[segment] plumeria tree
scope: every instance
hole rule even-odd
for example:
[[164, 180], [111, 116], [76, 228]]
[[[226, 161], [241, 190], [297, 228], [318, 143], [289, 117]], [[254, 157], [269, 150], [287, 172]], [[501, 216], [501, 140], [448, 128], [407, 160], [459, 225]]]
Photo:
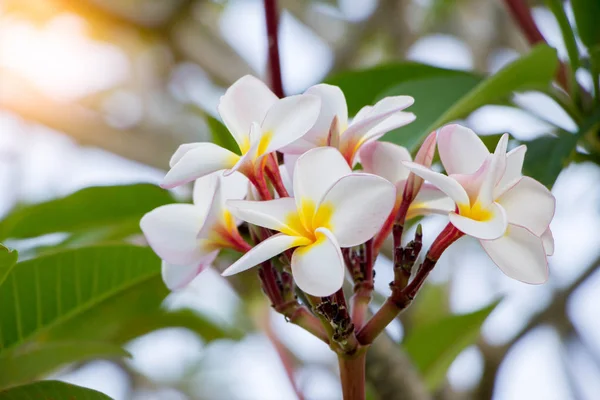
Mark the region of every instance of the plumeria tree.
[[[339, 43], [329, 43], [335, 54], [334, 66], [323, 82], [285, 94], [279, 55], [279, 14], [283, 8], [315, 31], [340, 21], [328, 14], [309, 14], [327, 2], [263, 1], [268, 70], [263, 78], [220, 38], [214, 12], [225, 3], [199, 0], [140, 5], [145, 1], [45, 2], [7, 0], [7, 13], [33, 15], [36, 21], [54, 9], [67, 10], [97, 23], [92, 34], [130, 51], [134, 78], [114, 96], [101, 92], [72, 101], [34, 91], [10, 73], [13, 64], [0, 62], [0, 106], [14, 113], [113, 152], [160, 169], [160, 183], [88, 187], [61, 198], [13, 207], [0, 222], [0, 285], [0, 398], [109, 399], [102, 393], [56, 380], [96, 359], [109, 359], [126, 373], [138, 399], [167, 385], [192, 398], [235, 398], [233, 392], [192, 389], [186, 379], [199, 371], [186, 371], [181, 383], [148, 378], [127, 360], [137, 338], [164, 328], [184, 327], [208, 343], [234, 341], [257, 331], [269, 340], [298, 399], [308, 396], [297, 384], [296, 359], [271, 324], [286, 321], [313, 337], [338, 360], [335, 372], [344, 400], [401, 398], [406, 400], [491, 399], [498, 369], [514, 344], [543, 323], [553, 325], [565, 340], [585, 344], [566, 311], [570, 296], [600, 265], [596, 258], [573, 283], [551, 282], [552, 299], [504, 345], [490, 344], [480, 333], [483, 322], [503, 299], [490, 300], [487, 306], [465, 314], [450, 313], [445, 285], [433, 285], [428, 275], [451, 257], [453, 270], [466, 263], [478, 249], [504, 274], [530, 293], [553, 277], [549, 262], [555, 248], [551, 226], [557, 205], [552, 186], [563, 169], [578, 163], [600, 164], [600, 10], [598, 0], [545, 1], [563, 37], [563, 53], [547, 44], [529, 8], [523, 0], [505, 0], [501, 18], [483, 20], [501, 31], [504, 16], [512, 18], [531, 47], [494, 73], [466, 72], [396, 59], [364, 68], [347, 68], [351, 61], [371, 58], [362, 54], [372, 43], [380, 31], [392, 31], [393, 46], [400, 48], [416, 21], [398, 21], [396, 17], [424, 4], [381, 0], [363, 24], [348, 22]], [[543, 136], [531, 140], [506, 133], [477, 135], [467, 117], [487, 104], [529, 112], [549, 125]], [[193, 286], [211, 276], [235, 289], [240, 305], [232, 325], [194, 308], [175, 304], [183, 298], [223, 300]], [[484, 358], [483, 374], [477, 386], [468, 393], [454, 393], [446, 382], [447, 371], [458, 355], [469, 346], [477, 346]], [[570, 130], [553, 123], [551, 117], [520, 105], [516, 93], [540, 92], [573, 122]], [[181, 85], [191, 59], [211, 77], [210, 84]], [[445, 20], [448, 8], [432, 1], [422, 26]], [[135, 92], [158, 70], [170, 76], [141, 94]], [[474, 51], [480, 39], [463, 26], [477, 26], [476, 21], [457, 20]], [[18, 43], [6, 53], [16, 52], [21, 35], [31, 39], [31, 31], [20, 28], [2, 44]], [[207, 97], [219, 86], [214, 104], [198, 106], [197, 97]], [[484, 2], [456, 4], [465, 15]], [[402, 321], [403, 340], [390, 334]], [[132, 126], [125, 111], [141, 119]], [[51, 65], [42, 72], [50, 75], [60, 69]], [[158, 101], [136, 104], [137, 96]], [[439, 228], [427, 223], [432, 220], [443, 221]]]

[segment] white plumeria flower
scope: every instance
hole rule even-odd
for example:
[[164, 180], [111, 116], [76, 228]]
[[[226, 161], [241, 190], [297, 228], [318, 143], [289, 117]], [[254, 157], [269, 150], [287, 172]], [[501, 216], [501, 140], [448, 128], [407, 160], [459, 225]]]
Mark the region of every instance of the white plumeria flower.
[[[393, 212], [394, 217], [401, 204], [406, 182], [409, 176], [410, 172], [403, 164], [404, 161], [412, 161], [412, 157], [406, 148], [389, 142], [383, 142], [375, 141], [369, 143], [362, 147], [359, 154], [361, 164], [365, 172], [371, 173], [383, 177], [396, 186], [396, 200]], [[447, 196], [443, 192], [433, 185], [429, 184], [423, 184], [418, 191], [417, 195], [411, 203], [406, 216], [407, 220], [417, 216], [430, 214], [434, 213], [439, 214], [447, 214], [455, 209], [454, 201]], [[435, 149], [435, 134], [428, 136], [427, 141], [433, 141], [432, 151]]]
[[227, 269], [222, 275], [228, 276], [248, 269], [289, 249], [294, 248], [291, 263], [292, 274], [298, 287], [308, 294], [316, 296], [328, 296], [340, 289], [343, 283], [345, 267], [340, 247], [349, 247], [358, 245], [373, 237], [380, 228], [393, 207], [395, 191], [393, 185], [381, 177], [362, 173], [353, 173], [339, 151], [330, 147], [322, 147], [305, 152], [297, 161], [293, 178], [294, 198], [286, 197], [268, 201], [229, 201], [228, 205], [233, 215], [252, 224], [281, 232], [260, 243]]
[[408, 124], [416, 119], [413, 113], [401, 111], [414, 103], [414, 99], [409, 96], [401, 96], [387, 97], [379, 101], [373, 106], [365, 106], [359, 111], [350, 124], [348, 122], [348, 113], [346, 101], [343, 93], [339, 87], [326, 84], [318, 84], [306, 90], [305, 94], [317, 96], [321, 99], [321, 111], [315, 124], [304, 136], [282, 150], [284, 153], [301, 154], [311, 148], [323, 146], [332, 146], [338, 148], [350, 166], [354, 166], [356, 155], [362, 145], [375, 140], [392, 130]]
[[258, 168], [262, 168], [261, 162], [266, 155], [280, 149], [301, 137], [313, 126], [319, 114], [320, 100], [317, 96], [307, 95], [299, 95], [278, 99], [265, 84], [253, 76], [248, 75], [241, 78], [232, 85], [221, 98], [218, 109], [224, 123], [238, 144], [241, 155], [236, 154], [213, 143], [206, 142], [185, 144], [179, 147], [170, 160], [170, 170], [165, 177], [161, 186], [165, 188], [171, 188], [188, 182], [218, 170], [226, 170], [226, 175], [238, 170], [254, 181]]
[[528, 283], [537, 284], [545, 282], [548, 276], [547, 255], [553, 252], [553, 244], [549, 225], [554, 215], [555, 199], [549, 190], [531, 177], [524, 177], [521, 173], [526, 147], [522, 145], [506, 153], [508, 134], [502, 135], [494, 154], [490, 154], [480, 138], [470, 129], [455, 124], [441, 128], [438, 134], [438, 147], [441, 160], [449, 176], [435, 172], [417, 164], [404, 162], [410, 170], [435, 185], [456, 202], [456, 211], [449, 213], [450, 222], [461, 232], [478, 239], [489, 256], [507, 276]]
[[213, 262], [220, 249], [227, 247], [244, 251], [244, 246], [248, 246], [239, 235], [236, 222], [226, 207], [224, 201], [230, 199], [243, 199], [246, 195], [248, 180], [238, 172], [225, 178], [214, 173], [196, 180], [193, 195], [193, 204], [170, 204], [159, 207], [144, 215], [140, 222], [141, 228], [154, 252], [163, 260], [162, 275], [167, 287], [172, 290], [182, 288]]

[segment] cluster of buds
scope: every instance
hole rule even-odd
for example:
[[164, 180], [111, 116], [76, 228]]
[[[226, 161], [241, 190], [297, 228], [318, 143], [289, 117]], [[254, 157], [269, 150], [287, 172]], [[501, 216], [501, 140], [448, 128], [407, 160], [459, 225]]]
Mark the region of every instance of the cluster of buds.
[[[222, 273], [225, 277], [258, 266], [263, 289], [277, 310], [327, 341], [334, 341], [347, 353], [364, 341], [369, 342], [379, 327], [361, 335], [371, 324], [364, 321], [373, 286], [373, 264], [386, 237], [394, 237], [394, 273], [392, 303], [401, 308], [412, 299], [444, 250], [463, 234], [477, 238], [491, 258], [506, 275], [529, 283], [542, 283], [548, 278], [547, 259], [553, 247], [549, 225], [554, 213], [554, 197], [542, 184], [521, 174], [525, 145], [507, 152], [508, 134], [502, 137], [492, 155], [474, 132], [458, 125], [449, 125], [427, 136], [414, 160], [406, 148], [379, 140], [385, 133], [414, 121], [416, 115], [402, 111], [414, 103], [410, 96], [386, 97], [372, 106], [364, 106], [349, 124], [346, 101], [339, 87], [323, 84], [311, 87], [303, 94], [279, 99], [260, 80], [246, 75], [231, 86], [221, 99], [218, 109], [223, 121], [239, 146], [240, 155], [211, 143], [184, 144], [174, 153], [162, 185], [165, 189], [195, 181], [194, 204], [174, 204], [158, 208], [144, 216], [140, 225], [151, 247], [163, 260], [163, 278], [170, 289], [183, 287], [214, 260], [221, 248], [231, 248], [243, 254]], [[434, 213], [448, 216], [449, 224], [435, 240], [418, 268], [413, 268], [423, 245], [421, 228], [405, 248], [400, 247], [405, 220]], [[354, 280], [354, 294], [348, 307], [342, 289], [347, 274]], [[436, 145], [447, 176], [431, 169]], [[247, 223], [249, 235], [241, 236], [238, 226]], [[284, 153], [284, 165], [279, 165], [276, 152]], [[354, 170], [359, 161], [363, 170]], [[316, 317], [324, 326], [315, 326]]]

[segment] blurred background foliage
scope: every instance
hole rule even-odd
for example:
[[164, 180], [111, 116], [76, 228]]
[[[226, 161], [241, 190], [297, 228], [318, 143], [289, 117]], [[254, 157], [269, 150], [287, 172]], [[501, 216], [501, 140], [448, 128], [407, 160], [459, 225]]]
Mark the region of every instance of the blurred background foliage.
[[[157, 206], [190, 199], [189, 187], [169, 193], [157, 187], [173, 151], [182, 143], [211, 140], [229, 148], [233, 144], [216, 113], [216, 102], [227, 86], [246, 73], [269, 79], [262, 2], [251, 0], [3, 0], [0, 4], [0, 147], [2, 175], [0, 246], [0, 391], [0, 399], [20, 399], [40, 391], [54, 398], [106, 399], [105, 395], [82, 387], [96, 388], [116, 399], [340, 399], [335, 359], [325, 346], [271, 311], [252, 272], [224, 281], [215, 271], [203, 274], [186, 290], [170, 295], [160, 279], [160, 260], [143, 244], [138, 225], [141, 216]], [[600, 62], [600, 11], [597, 0], [548, 1], [441, 0], [281, 0], [280, 35], [284, 88], [290, 95], [321, 81], [339, 85], [346, 95], [350, 114], [386, 95], [407, 94], [415, 97], [416, 122], [384, 137], [413, 151], [429, 131], [457, 119], [481, 132], [487, 145], [494, 148], [500, 133], [511, 132], [511, 145], [528, 144], [525, 171], [552, 189], [559, 202], [555, 222], [556, 254], [551, 260], [551, 281], [541, 288], [511, 282], [493, 268], [479, 249], [466, 240], [455, 244], [414, 304], [373, 347], [368, 360], [370, 399], [448, 399], [595, 399], [600, 391], [600, 328], [596, 306], [600, 300], [599, 257], [600, 155], [598, 73]], [[375, 306], [384, 302], [391, 271], [388, 260], [378, 260]], [[423, 221], [429, 241], [443, 221], [433, 218]], [[223, 252], [214, 269], [223, 270], [236, 255]]]

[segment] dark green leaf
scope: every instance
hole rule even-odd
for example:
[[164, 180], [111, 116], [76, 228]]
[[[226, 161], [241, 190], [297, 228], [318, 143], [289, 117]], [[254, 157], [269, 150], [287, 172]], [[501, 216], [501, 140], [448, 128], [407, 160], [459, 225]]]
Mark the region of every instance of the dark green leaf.
[[550, 136], [541, 137], [529, 142], [524, 142], [527, 146], [527, 152], [525, 158], [523, 170], [524, 174], [530, 176], [539, 181], [550, 189], [563, 168], [568, 165], [571, 156], [575, 149], [577, 141], [577, 136], [565, 132], [558, 137]]
[[112, 400], [109, 396], [97, 391], [58, 381], [42, 381], [16, 387], [0, 392], [0, 400]]
[[482, 324], [498, 303], [498, 302], [470, 314], [448, 316], [426, 325], [417, 327], [410, 332], [403, 343], [403, 347], [412, 359], [427, 385], [431, 390], [435, 390], [444, 381], [447, 370], [458, 355], [467, 347], [475, 343], [479, 335]]
[[0, 245], [0, 286], [6, 277], [12, 269], [16, 263], [18, 258], [18, 253], [16, 250], [10, 249], [1, 244]]
[[76, 362], [80, 362], [92, 359], [130, 357], [129, 353], [118, 346], [109, 343], [91, 342], [55, 342], [51, 343], [38, 343], [11, 351], [0, 354], [0, 388], [26, 383], [38, 379], [64, 365]]
[[207, 114], [206, 120], [212, 135], [213, 142], [218, 145], [227, 149], [235, 153], [239, 153], [239, 149], [238, 145], [234, 139], [232, 135], [224, 125], [224, 124]]
[[[326, 83], [336, 85], [341, 88], [345, 95], [348, 106], [349, 115], [355, 115], [361, 107], [368, 105], [372, 105], [380, 93], [401, 83], [435, 77], [469, 77], [477, 81], [481, 81], [481, 78], [467, 72], [440, 68], [428, 65], [412, 62], [399, 63], [382, 65], [372, 68], [361, 70], [343, 72], [332, 76], [326, 79]], [[415, 109], [411, 107], [411, 112]], [[422, 118], [419, 113], [419, 118]]]
[[97, 187], [85, 188], [66, 197], [49, 201], [44, 203], [22, 206], [9, 215], [5, 220], [0, 223], [0, 237], [21, 238], [28, 238], [56, 232], [78, 232], [100, 227], [111, 226], [122, 227], [127, 223], [130, 230], [139, 231], [138, 223], [140, 218], [147, 212], [159, 206], [174, 202], [173, 198], [169, 192], [151, 184], [135, 184], [133, 185]]
[[600, 25], [599, 21], [600, 15], [600, 1], [596, 0], [571, 0], [571, 4], [577, 27], [578, 34], [582, 42], [590, 49], [600, 46]]
[[141, 283], [160, 275], [160, 261], [149, 248], [126, 245], [112, 245], [110, 246], [98, 246], [60, 252], [21, 262], [16, 265], [0, 287], [0, 349], [5, 350], [11, 349], [56, 326], [78, 316], [110, 298], [119, 295]]
[[390, 132], [384, 136], [384, 140], [392, 142], [406, 147], [410, 150], [414, 150], [428, 133], [440, 126], [432, 125], [432, 121], [438, 120], [455, 103], [477, 86], [481, 79], [468, 75], [460, 76], [437, 76], [404, 82], [382, 93], [379, 97], [398, 95], [409, 95], [415, 98], [415, 103], [409, 110], [417, 115], [417, 119], [408, 125]]

